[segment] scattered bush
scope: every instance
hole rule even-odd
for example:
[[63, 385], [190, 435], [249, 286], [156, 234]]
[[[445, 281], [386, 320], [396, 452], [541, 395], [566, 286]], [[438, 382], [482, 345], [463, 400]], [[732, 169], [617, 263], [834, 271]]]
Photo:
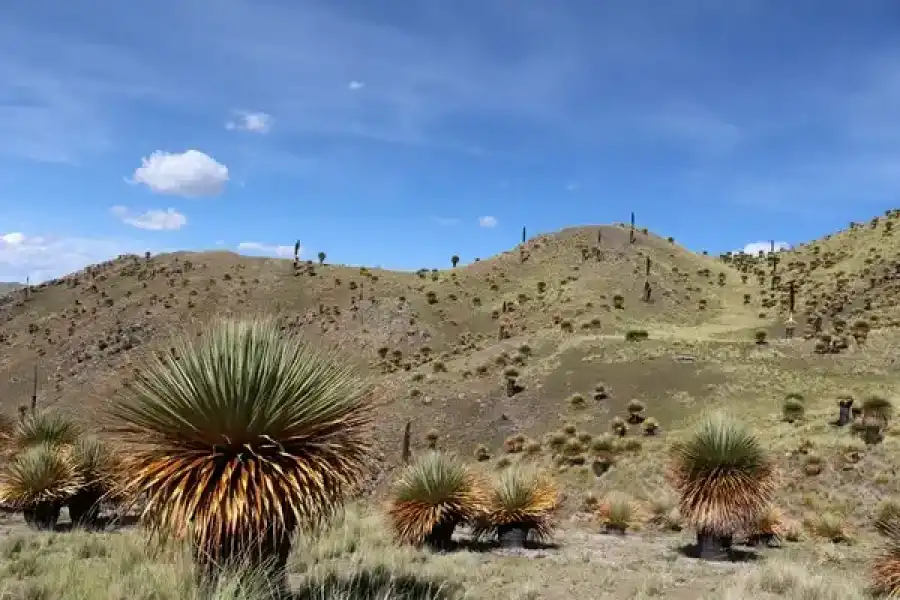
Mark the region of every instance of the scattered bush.
[[399, 541], [416, 545], [424, 544], [437, 549], [445, 549], [450, 546], [451, 538], [456, 526], [468, 522], [487, 510], [487, 496], [483, 484], [463, 463], [453, 456], [441, 452], [431, 451], [423, 454], [406, 468], [394, 486], [389, 514], [395, 532]]

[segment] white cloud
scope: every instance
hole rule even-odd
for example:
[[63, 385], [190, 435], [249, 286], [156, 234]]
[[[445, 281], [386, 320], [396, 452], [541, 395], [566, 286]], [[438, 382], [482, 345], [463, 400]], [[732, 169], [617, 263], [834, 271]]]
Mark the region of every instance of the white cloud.
[[245, 131], [255, 133], [264, 134], [270, 131], [274, 121], [272, 116], [263, 112], [249, 112], [239, 111], [235, 120], [228, 121], [225, 125], [227, 129]]
[[149, 210], [142, 214], [134, 214], [125, 206], [117, 205], [110, 208], [111, 213], [122, 220], [122, 222], [137, 228], [154, 231], [173, 230], [178, 230], [187, 224], [187, 218], [172, 207], [166, 210], [154, 209]]
[[188, 197], [214, 196], [221, 193], [229, 179], [228, 168], [204, 153], [197, 150], [190, 149], [182, 153], [172, 153], [157, 151], [142, 160], [142, 166], [136, 169], [131, 180], [132, 183], [145, 185], [155, 193]]
[[351, 91], [356, 91], [361, 89], [365, 87], [365, 83], [360, 81], [354, 80], [349, 82], [348, 87]]
[[27, 278], [34, 284], [79, 270], [89, 264], [95, 264], [126, 253], [142, 254], [145, 250], [153, 250], [140, 242], [90, 238], [72, 237], [31, 236], [18, 231], [0, 235], [0, 281], [12, 281], [25, 282]]
[[[294, 247], [285, 245], [274, 245], [255, 242], [241, 242], [236, 246], [239, 251], [251, 253], [269, 255], [284, 258], [294, 257]], [[299, 251], [299, 255], [302, 256], [305, 249], [300, 245]]]
[[10, 246], [19, 245], [23, 243], [25, 239], [25, 235], [20, 232], [13, 232], [0, 236], [0, 242]]
[[491, 216], [483, 216], [478, 219], [479, 226], [485, 228], [491, 228], [495, 227], [498, 223], [498, 221], [495, 217]]
[[[756, 256], [761, 251], [768, 253], [771, 248], [771, 241], [759, 241], [757, 242], [748, 243], [742, 250], [744, 253]], [[776, 251], [785, 250], [790, 248], [790, 246], [787, 242], [779, 241], [775, 241], [774, 246]]]
[[459, 224], [460, 220], [461, 219], [449, 217], [433, 217], [434, 221], [438, 224], [444, 226], [453, 226]]

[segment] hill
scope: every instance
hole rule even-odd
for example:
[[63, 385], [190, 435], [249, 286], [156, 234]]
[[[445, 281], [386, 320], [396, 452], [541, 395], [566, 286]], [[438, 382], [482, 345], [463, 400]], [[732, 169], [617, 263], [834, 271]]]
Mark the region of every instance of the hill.
[[[674, 534], [663, 525], [673, 505], [665, 479], [666, 451], [703, 409], [723, 407], [753, 425], [775, 456], [784, 479], [777, 501], [790, 520], [807, 525], [807, 532], [792, 556], [821, 562], [824, 514], [859, 543], [839, 548], [841, 577], [856, 578], [878, 539], [872, 524], [878, 502], [900, 492], [893, 470], [900, 446], [891, 429], [881, 444], [866, 446], [847, 428], [830, 427], [840, 395], [892, 394], [900, 380], [893, 367], [897, 320], [896, 250], [891, 228], [900, 212], [885, 217], [775, 255], [769, 256], [724, 255], [716, 258], [689, 252], [672, 240], [623, 226], [578, 227], [536, 237], [498, 256], [457, 267], [404, 272], [241, 256], [225, 252], [125, 256], [32, 288], [28, 297], [16, 293], [0, 299], [0, 409], [11, 414], [31, 397], [35, 364], [38, 368], [39, 404], [55, 406], [88, 422], [124, 386], [146, 355], [168, 349], [175, 334], [193, 335], [218, 316], [268, 314], [317, 343], [342, 349], [371, 382], [378, 405], [376, 432], [382, 469], [371, 478], [377, 493], [397, 465], [406, 421], [412, 424], [414, 452], [430, 445], [451, 449], [500, 469], [514, 460], [536, 462], [554, 470], [565, 489], [566, 539], [577, 539], [555, 589], [534, 597], [553, 598], [592, 593], [601, 582], [578, 575], [583, 569], [575, 554], [596, 552], [581, 532], [597, 529], [587, 509], [609, 493], [625, 493], [637, 503], [655, 537], [627, 547], [600, 545], [627, 564], [642, 565], [663, 577], [669, 567], [650, 558]], [[720, 574], [712, 569], [672, 583], [671, 597], [695, 598], [719, 585]], [[804, 417], [789, 423], [781, 419], [782, 403], [789, 393], [804, 397]], [[785, 339], [791, 282], [796, 293], [797, 336]], [[645, 584], [635, 571], [609, 597], [624, 598]], [[608, 435], [619, 417], [627, 421], [621, 438]], [[658, 431], [647, 431], [647, 421], [659, 423]], [[497, 583], [509, 598], [515, 590]]]
[[[752, 312], [741, 305], [742, 287], [734, 270], [655, 236], [638, 232], [634, 245], [623, 227], [588, 227], [537, 237], [515, 250], [462, 267], [409, 273], [304, 263], [295, 268], [290, 260], [245, 257], [227, 253], [177, 253], [149, 258], [126, 256], [35, 287], [27, 300], [15, 295], [2, 299], [3, 353], [0, 362], [0, 396], [8, 413], [31, 395], [34, 362], [38, 363], [42, 402], [82, 411], [96, 409], [121, 387], [142, 354], [165, 349], [173, 334], [198, 330], [213, 318], [224, 315], [269, 313], [277, 315], [284, 325], [323, 343], [351, 350], [393, 415], [398, 402], [412, 419], [422, 419], [448, 431], [457, 430], [464, 418], [470, 442], [496, 443], [498, 437], [532, 423], [546, 423], [549, 418], [536, 406], [548, 393], [563, 394], [562, 373], [595, 343], [609, 338], [622, 339], [628, 329], [654, 328], [671, 333], [690, 326], [712, 335], [737, 323], [752, 325]], [[523, 345], [533, 346], [519, 382], [526, 387], [514, 400], [506, 399], [501, 362], [519, 360], [512, 355]], [[396, 444], [403, 422], [384, 423], [391, 446]], [[644, 280], [650, 283], [650, 300], [644, 301]], [[537, 370], [547, 377], [546, 383], [535, 380]]]

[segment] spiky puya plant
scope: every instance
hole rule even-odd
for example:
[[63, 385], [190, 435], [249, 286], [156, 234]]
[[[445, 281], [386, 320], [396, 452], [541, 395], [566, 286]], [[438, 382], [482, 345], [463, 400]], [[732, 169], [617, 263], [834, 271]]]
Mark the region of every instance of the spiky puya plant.
[[7, 454], [18, 452], [33, 446], [44, 444], [59, 446], [68, 446], [74, 444], [82, 434], [82, 429], [74, 420], [67, 416], [52, 410], [43, 410], [32, 413], [27, 412], [13, 425], [8, 437], [8, 442], [6, 446]]
[[884, 533], [889, 537], [884, 551], [873, 561], [871, 575], [872, 591], [877, 595], [892, 598], [900, 598], [900, 529], [895, 525], [888, 528]]
[[539, 541], [548, 538], [553, 531], [552, 515], [559, 505], [559, 490], [553, 479], [546, 474], [531, 468], [515, 467], [501, 472], [491, 483], [488, 493], [487, 511], [476, 518], [472, 533], [477, 537], [497, 536], [501, 544], [522, 546], [531, 532]]
[[773, 464], [757, 438], [746, 426], [723, 413], [712, 413], [703, 418], [690, 437], [673, 447], [673, 454], [668, 476], [672, 485], [680, 494], [679, 510], [683, 516], [696, 530], [698, 555], [702, 558], [722, 558], [736, 533], [752, 529], [756, 521], [774, 493], [775, 477]]
[[426, 545], [434, 549], [445, 550], [451, 546], [452, 534], [458, 525], [471, 521], [478, 516], [485, 513], [488, 505], [488, 495], [484, 481], [455, 456], [439, 451], [426, 451], [405, 468], [394, 486], [391, 503], [388, 512], [397, 539], [404, 543], [416, 545]]
[[334, 355], [311, 346], [298, 337], [282, 333], [273, 319], [220, 320], [199, 338], [183, 337], [170, 352], [154, 359], [139, 373], [131, 386], [110, 408], [110, 428], [123, 446], [122, 478], [115, 491], [128, 503], [146, 500], [141, 519], [155, 537], [190, 539], [201, 574], [211, 576], [234, 561], [251, 561], [270, 572], [276, 584], [286, 585], [284, 571], [293, 535], [298, 529], [322, 525], [366, 477], [371, 453], [368, 429], [371, 417], [366, 386], [353, 370]]
[[70, 517], [74, 525], [94, 529], [99, 523], [100, 503], [105, 498], [110, 498], [115, 487], [116, 477], [120, 473], [119, 462], [108, 444], [93, 436], [85, 436], [76, 441], [67, 452], [83, 483], [79, 489], [67, 502]]
[[28, 524], [39, 529], [52, 529], [57, 523], [61, 507], [81, 486], [83, 482], [63, 447], [47, 443], [30, 446], [15, 456], [0, 469], [0, 501], [22, 511]]

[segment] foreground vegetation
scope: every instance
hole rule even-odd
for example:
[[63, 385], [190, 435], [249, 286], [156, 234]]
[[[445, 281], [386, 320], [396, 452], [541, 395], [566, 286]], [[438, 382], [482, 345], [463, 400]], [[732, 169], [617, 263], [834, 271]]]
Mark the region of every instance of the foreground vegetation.
[[[3, 423], [0, 501], [22, 512], [29, 528], [55, 530], [62, 507], [68, 507], [76, 532], [6, 539], [3, 550], [7, 598], [177, 597], [182, 598], [422, 598], [481, 597], [481, 577], [503, 577], [523, 568], [507, 561], [519, 554], [550, 557], [567, 542], [564, 535], [553, 545], [560, 491], [553, 477], [537, 465], [506, 465], [495, 474], [433, 447], [417, 454], [396, 479], [386, 511], [342, 510], [346, 499], [360, 489], [371, 447], [367, 432], [370, 410], [365, 387], [350, 368], [264, 320], [219, 322], [198, 340], [185, 339], [138, 372], [136, 382], [109, 408], [111, 445], [84, 435], [74, 422], [53, 411], [23, 412], [18, 421]], [[697, 536], [686, 555], [725, 563], [763, 555], [735, 548], [740, 543], [769, 546], [797, 536], [771, 501], [778, 481], [770, 454], [749, 427], [722, 412], [710, 412], [671, 446], [667, 478], [679, 501], [669, 509], [657, 499], [647, 524], [660, 519], [671, 532], [688, 525]], [[732, 598], [736, 594], [800, 594], [806, 598], [851, 597], [860, 590], [775, 562], [737, 573], [725, 589], [718, 582], [710, 592]], [[882, 510], [878, 529], [891, 541], [873, 563], [873, 591], [900, 594], [900, 510]], [[638, 506], [628, 497], [612, 495], [586, 511], [607, 533], [623, 536], [640, 523]], [[890, 400], [872, 397], [861, 405], [859, 429], [869, 444], [880, 444], [894, 410]], [[98, 514], [102, 501], [128, 508], [140, 504], [141, 530], [115, 533], [88, 533], [105, 527]], [[643, 575], [630, 596], [665, 595], [664, 585]], [[832, 542], [843, 536], [842, 526], [823, 517], [817, 525]], [[643, 552], [669, 554], [672, 549], [642, 540]], [[483, 558], [499, 551], [508, 560], [485, 565]], [[792, 423], [803, 416], [802, 405], [784, 413]], [[570, 428], [560, 446], [582, 443]], [[538, 598], [539, 591], [513, 590], [515, 595]], [[566, 595], [551, 588], [550, 597]], [[581, 551], [597, 552], [589, 543]]]
[[[328, 529], [315, 536], [298, 539], [287, 564], [296, 599], [316, 600], [428, 600], [510, 598], [519, 600], [570, 596], [569, 592], [600, 599], [701, 598], [707, 600], [763, 600], [781, 598], [812, 600], [854, 600], [867, 597], [864, 584], [852, 574], [823, 573], [821, 561], [847, 560], [836, 556], [772, 556], [757, 564], [708, 567], [699, 572], [686, 559], [671, 559], [668, 565], [645, 563], [638, 572], [632, 562], [623, 560], [617, 565], [584, 562], [584, 556], [566, 556], [572, 564], [548, 563], [546, 559], [494, 557], [489, 563], [479, 551], [466, 550], [445, 554], [396, 545], [383, 519], [354, 505]], [[177, 546], [149, 547], [143, 533], [135, 530], [110, 533], [69, 532], [14, 535], [0, 542], [0, 598], [7, 600], [45, 599], [82, 600], [272, 600], [265, 580], [237, 571], [219, 581], [216, 587], [204, 589], [197, 586], [189, 551]], [[702, 592], [683, 586], [686, 574], [708, 588]], [[559, 575], [570, 576], [574, 569], [581, 573], [574, 586], [565, 587]]]

